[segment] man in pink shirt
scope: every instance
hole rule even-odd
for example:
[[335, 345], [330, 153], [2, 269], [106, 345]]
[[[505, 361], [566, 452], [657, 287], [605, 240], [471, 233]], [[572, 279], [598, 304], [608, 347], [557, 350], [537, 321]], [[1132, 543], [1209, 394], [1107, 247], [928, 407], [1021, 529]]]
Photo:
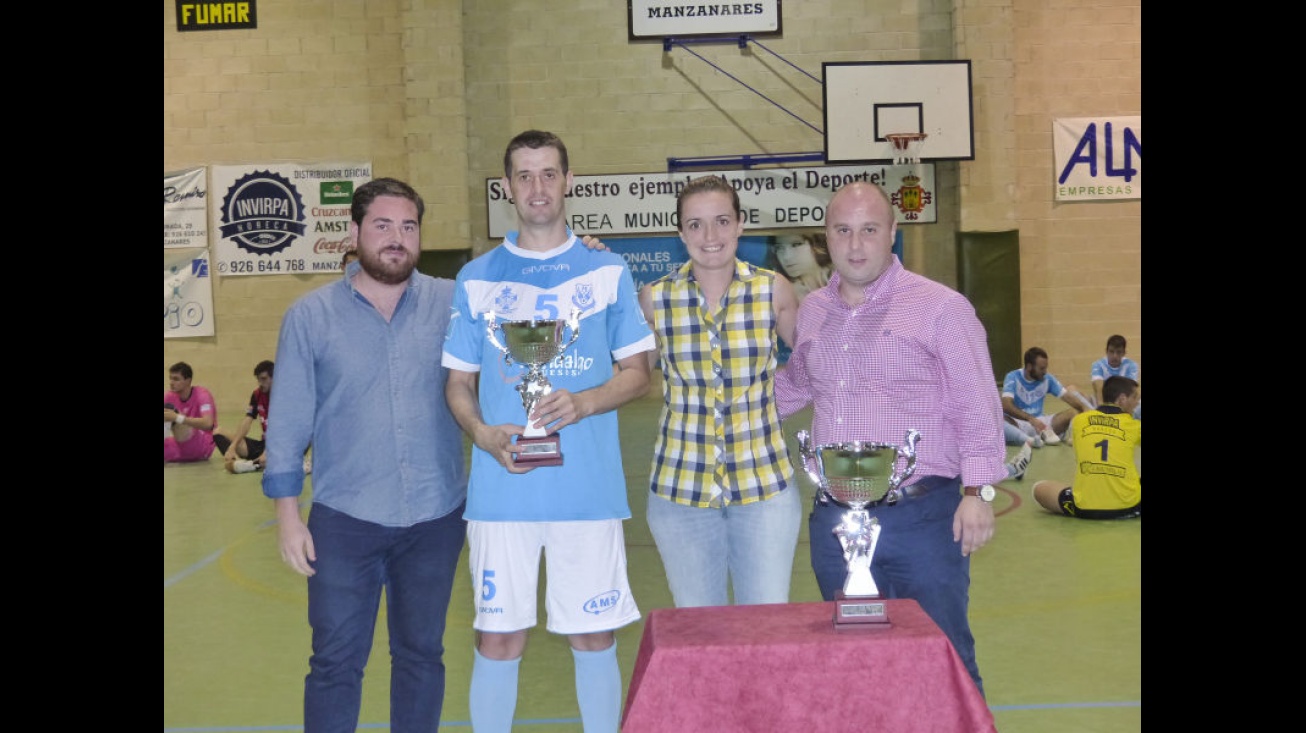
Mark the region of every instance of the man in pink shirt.
[[[915, 599], [950, 639], [979, 689], [983, 691], [968, 620], [969, 556], [990, 541], [994, 531], [993, 484], [1006, 478], [1001, 405], [983, 328], [971, 304], [960, 293], [904, 269], [892, 251], [897, 226], [890, 200], [877, 184], [859, 182], [842, 187], [829, 202], [826, 219], [827, 244], [836, 271], [826, 286], [809, 293], [800, 305], [795, 346], [786, 367], [778, 373], [775, 391], [782, 419], [813, 404], [813, 445], [859, 441], [903, 445], [908, 430], [920, 431], [915, 471], [902, 488], [903, 498], [892, 505], [887, 498], [867, 508], [882, 527], [870, 570], [882, 597]], [[839, 540], [833, 531], [848, 510], [832, 501], [815, 503], [809, 519], [812, 565], [824, 598], [831, 601], [843, 586], [848, 566]]]
[[164, 414], [165, 428], [170, 427], [171, 434], [166, 436], [164, 442], [164, 462], [194, 462], [208, 460], [214, 448], [212, 432], [217, 426], [217, 410], [212, 396], [207, 388], [192, 385], [193, 371], [188, 363], [178, 362], [169, 368], [169, 391], [165, 392], [164, 403]]

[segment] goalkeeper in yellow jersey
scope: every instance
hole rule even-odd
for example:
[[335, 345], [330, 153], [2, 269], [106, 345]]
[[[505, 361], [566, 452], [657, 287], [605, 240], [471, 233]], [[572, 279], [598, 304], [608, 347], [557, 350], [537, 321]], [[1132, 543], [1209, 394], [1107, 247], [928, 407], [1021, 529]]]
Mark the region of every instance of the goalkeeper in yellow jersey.
[[1141, 422], [1132, 415], [1141, 397], [1137, 381], [1121, 376], [1110, 376], [1102, 385], [1102, 406], [1076, 415], [1070, 426], [1076, 458], [1076, 471], [1072, 486], [1057, 481], [1043, 480], [1033, 484], [1033, 497], [1041, 506], [1051, 512], [1084, 519], [1117, 519], [1141, 517], [1141, 477], [1135, 463], [1135, 449], [1141, 442]]

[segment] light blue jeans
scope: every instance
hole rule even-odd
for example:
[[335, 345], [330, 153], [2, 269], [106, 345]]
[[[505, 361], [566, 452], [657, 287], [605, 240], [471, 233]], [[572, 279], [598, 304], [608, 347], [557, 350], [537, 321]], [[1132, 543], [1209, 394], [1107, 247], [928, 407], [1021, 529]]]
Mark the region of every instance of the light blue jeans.
[[734, 602], [741, 605], [788, 602], [793, 563], [802, 513], [801, 501], [796, 483], [767, 500], [746, 504], [732, 504], [723, 508], [702, 508], [680, 505], [649, 492], [647, 519], [662, 560], [676, 607], [729, 605], [728, 586], [733, 589]]

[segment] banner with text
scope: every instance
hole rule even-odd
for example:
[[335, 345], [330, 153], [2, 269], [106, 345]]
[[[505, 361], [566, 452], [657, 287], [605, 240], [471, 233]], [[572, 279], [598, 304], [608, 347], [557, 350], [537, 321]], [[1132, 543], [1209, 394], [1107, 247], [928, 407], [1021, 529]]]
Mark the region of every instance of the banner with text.
[[209, 274], [207, 191], [207, 170], [203, 166], [181, 171], [164, 173], [163, 200], [164, 232], [164, 338], [214, 335], [212, 289]]
[[1065, 118], [1053, 120], [1055, 187], [1055, 200], [1060, 201], [1081, 201], [1141, 199], [1141, 116], [1120, 117]]
[[726, 35], [748, 34], [755, 35], [775, 35], [781, 32], [781, 0], [754, 0], [747, 2], [687, 2], [683, 0], [628, 0], [629, 40], [685, 36]]
[[[729, 180], [740, 194], [745, 226], [754, 230], [823, 227], [826, 203], [838, 188], [854, 181], [868, 181], [883, 187], [891, 198], [899, 224], [930, 223], [937, 222], [934, 163], [901, 166], [859, 165], [776, 169], [577, 176], [566, 203], [567, 222], [576, 233], [598, 235], [676, 233], [676, 197], [690, 180], [713, 173]], [[486, 180], [489, 235], [498, 239], [516, 227], [516, 211], [500, 177]]]
[[172, 173], [165, 173], [163, 189], [164, 248], [191, 248], [208, 246], [207, 211], [207, 193], [206, 168], [200, 167]]
[[209, 209], [217, 271], [222, 275], [308, 274], [339, 272], [342, 252], [350, 246], [349, 234], [350, 208], [355, 187], [371, 180], [371, 162], [293, 163], [211, 167], [212, 204]]
[[209, 266], [209, 255], [207, 247], [192, 248], [164, 248], [164, 311], [163, 325], [165, 338], [208, 336], [214, 335], [212, 288]]

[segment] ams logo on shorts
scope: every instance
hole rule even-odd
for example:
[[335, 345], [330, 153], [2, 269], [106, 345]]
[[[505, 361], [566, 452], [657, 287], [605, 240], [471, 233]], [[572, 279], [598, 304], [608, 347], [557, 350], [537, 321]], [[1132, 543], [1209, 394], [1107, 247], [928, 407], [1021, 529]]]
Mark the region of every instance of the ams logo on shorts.
[[616, 607], [621, 597], [620, 591], [616, 589], [600, 594], [586, 601], [582, 607], [585, 612], [597, 615], [609, 611]]

